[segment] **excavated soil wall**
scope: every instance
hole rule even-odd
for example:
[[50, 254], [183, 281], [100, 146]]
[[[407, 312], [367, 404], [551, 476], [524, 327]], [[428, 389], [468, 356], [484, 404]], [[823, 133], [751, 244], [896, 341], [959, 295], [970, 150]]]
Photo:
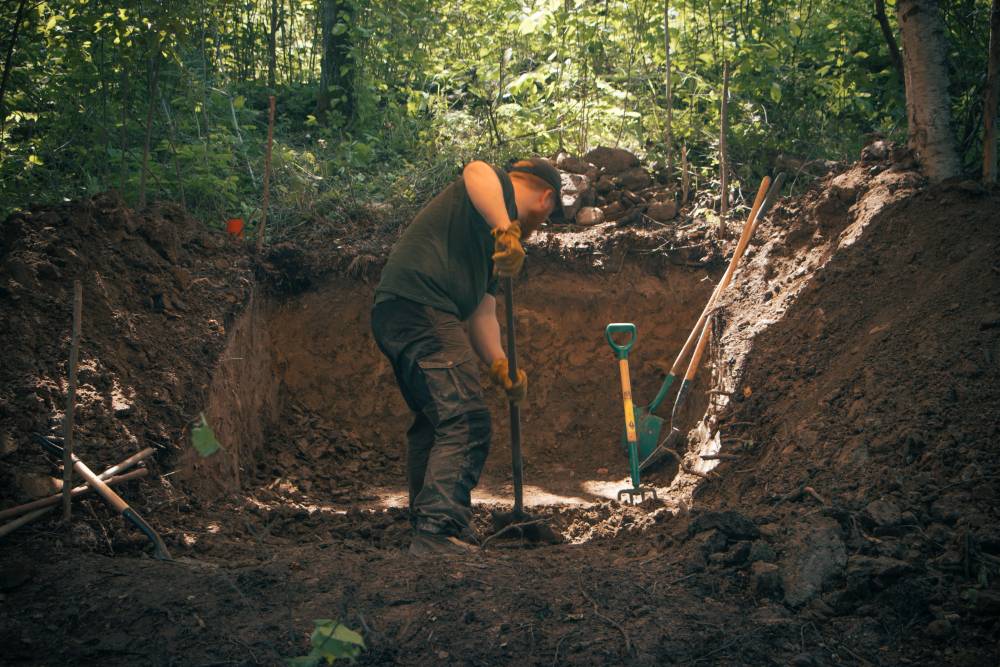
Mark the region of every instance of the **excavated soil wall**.
[[[537, 483], [536, 493], [575, 499], [596, 499], [598, 470], [608, 480], [625, 476], [625, 458], [618, 447], [623, 420], [617, 363], [603, 335], [609, 322], [634, 321], [639, 337], [630, 359], [636, 403], [648, 402], [656, 394], [665, 365], [670, 365], [714, 285], [710, 271], [666, 264], [657, 267], [623, 266], [617, 272], [563, 267], [555, 258], [537, 260], [516, 287], [517, 339], [520, 364], [529, 372], [529, 400], [522, 410], [525, 474], [529, 484]], [[373, 284], [340, 276], [313, 290], [278, 303], [277, 299], [255, 302], [233, 328], [214, 375], [206, 414], [224, 448], [224, 454], [204, 461], [189, 452], [185, 475], [191, 486], [209, 496], [238, 488], [249, 467], [267, 468], [295, 444], [284, 425], [302, 412], [325, 421], [347, 436], [369, 443], [374, 450], [402, 457], [410, 416], [395, 384], [392, 370], [369, 333]], [[487, 385], [487, 396], [494, 419], [493, 451], [484, 474], [484, 487], [502, 491], [509, 480], [509, 427], [501, 394]], [[705, 410], [704, 400], [692, 400], [688, 412], [695, 417]], [[498, 318], [504, 323], [503, 296], [498, 299]]]
[[279, 411], [279, 383], [273, 369], [272, 358], [273, 342], [270, 335], [269, 318], [274, 309], [267, 299], [251, 294], [247, 308], [231, 328], [225, 347], [217, 360], [208, 391], [208, 399], [204, 414], [223, 447], [214, 455], [204, 459], [192, 448], [183, 449], [179, 466], [186, 487], [204, 497], [214, 497], [224, 492], [238, 489], [245, 480], [245, 463], [254, 460], [268, 428], [277, 418]]

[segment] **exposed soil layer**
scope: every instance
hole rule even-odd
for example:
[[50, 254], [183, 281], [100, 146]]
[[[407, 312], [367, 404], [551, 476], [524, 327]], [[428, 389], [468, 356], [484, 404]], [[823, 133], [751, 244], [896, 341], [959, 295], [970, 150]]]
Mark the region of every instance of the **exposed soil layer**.
[[[172, 329], [149, 329], [143, 347], [176, 351], [201, 391], [169, 404], [170, 443], [181, 447], [194, 414], [204, 408], [224, 444], [223, 458], [160, 457], [162, 469], [180, 464], [177, 489], [146, 482], [129, 493], [167, 540], [178, 562], [152, 561], [142, 540], [95, 502], [82, 502], [72, 531], [44, 522], [6, 538], [0, 553], [0, 641], [10, 664], [275, 664], [306, 651], [313, 618], [340, 618], [367, 638], [362, 664], [945, 664], [994, 665], [1000, 657], [1000, 539], [997, 535], [997, 394], [1000, 389], [1000, 233], [995, 222], [1000, 193], [965, 185], [927, 188], [914, 173], [866, 163], [776, 207], [712, 321], [713, 341], [693, 402], [679, 424], [690, 433], [684, 474], [671, 464], [650, 472], [663, 500], [629, 508], [606, 498], [623, 485], [626, 467], [619, 445], [621, 413], [615, 363], [601, 332], [610, 320], [634, 320], [640, 332], [633, 363], [634, 394], [648, 401], [691, 325], [732, 249], [694, 224], [658, 232], [609, 235], [604, 227], [537, 238], [527, 276], [518, 285], [518, 344], [533, 381], [525, 417], [526, 478], [533, 507], [568, 539], [565, 545], [533, 547], [518, 540], [487, 540], [490, 511], [510, 497], [504, 408], [494, 395], [495, 439], [473, 519], [485, 546], [474, 558], [418, 561], [406, 554], [409, 526], [403, 502], [402, 435], [409, 418], [367, 330], [367, 310], [378, 261], [280, 248], [259, 265], [268, 289], [237, 299], [246, 308], [202, 362]], [[19, 446], [4, 459], [5, 468], [49, 465], [20, 438], [59, 412], [68, 332], [65, 280], [59, 293], [33, 307], [0, 294], [20, 319], [4, 341], [24, 337], [25, 321], [45, 315], [53, 332], [33, 374], [55, 379], [38, 423], [7, 427]], [[189, 246], [190, 262], [206, 274], [216, 253], [246, 267], [238, 248]], [[185, 322], [226, 321], [227, 301], [210, 292]], [[83, 452], [108, 463], [136, 447], [109, 438]], [[26, 347], [19, 363], [26, 368], [38, 353]], [[153, 379], [135, 383], [151, 393], [163, 384]], [[159, 405], [143, 392], [135, 403]], [[117, 278], [127, 285], [140, 270]]]

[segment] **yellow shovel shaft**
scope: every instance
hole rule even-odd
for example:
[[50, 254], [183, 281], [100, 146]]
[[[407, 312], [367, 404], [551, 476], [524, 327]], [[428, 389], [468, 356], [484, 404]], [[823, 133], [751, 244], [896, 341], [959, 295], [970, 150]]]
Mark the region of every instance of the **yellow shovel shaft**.
[[629, 443], [633, 443], [637, 442], [636, 429], [628, 363], [627, 359], [620, 359], [619, 363], [624, 407], [627, 439]]

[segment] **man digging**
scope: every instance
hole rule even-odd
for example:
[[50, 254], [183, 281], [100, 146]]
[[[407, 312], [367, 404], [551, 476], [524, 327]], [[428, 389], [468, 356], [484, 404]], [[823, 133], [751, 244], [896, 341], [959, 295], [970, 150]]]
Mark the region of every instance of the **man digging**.
[[490, 447], [491, 419], [483, 398], [476, 355], [489, 366], [491, 379], [506, 390], [509, 401], [520, 402], [526, 397], [527, 375], [519, 368], [516, 383], [511, 381], [496, 314], [497, 277], [513, 277], [520, 271], [525, 255], [519, 239], [529, 237], [550, 215], [556, 220], [563, 219], [559, 172], [543, 158], [515, 162], [508, 173], [477, 160], [468, 164], [460, 177], [429, 202], [416, 216], [392, 249], [377, 287], [371, 319], [374, 339], [391, 363], [402, 394], [415, 418], [407, 434], [407, 472], [413, 537], [410, 548], [411, 554], [467, 553], [477, 548], [470, 543], [471, 491], [477, 484]]

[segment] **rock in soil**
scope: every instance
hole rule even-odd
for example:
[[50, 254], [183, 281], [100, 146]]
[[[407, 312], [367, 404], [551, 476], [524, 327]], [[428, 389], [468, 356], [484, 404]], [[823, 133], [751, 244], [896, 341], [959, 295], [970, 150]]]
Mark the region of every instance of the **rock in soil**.
[[842, 539], [840, 526], [836, 521], [823, 517], [816, 517], [808, 521], [800, 521], [792, 529], [786, 555], [782, 560], [783, 583], [786, 604], [795, 607], [802, 605], [818, 594], [837, 577], [841, 575], [847, 562], [846, 550]]
[[604, 221], [604, 213], [601, 209], [594, 207], [583, 207], [576, 215], [575, 223], [582, 226], [591, 226], [603, 223]]
[[606, 173], [612, 175], [616, 175], [631, 168], [639, 166], [639, 160], [635, 155], [625, 149], [606, 147], [598, 147], [585, 154], [584, 159], [601, 169]]

